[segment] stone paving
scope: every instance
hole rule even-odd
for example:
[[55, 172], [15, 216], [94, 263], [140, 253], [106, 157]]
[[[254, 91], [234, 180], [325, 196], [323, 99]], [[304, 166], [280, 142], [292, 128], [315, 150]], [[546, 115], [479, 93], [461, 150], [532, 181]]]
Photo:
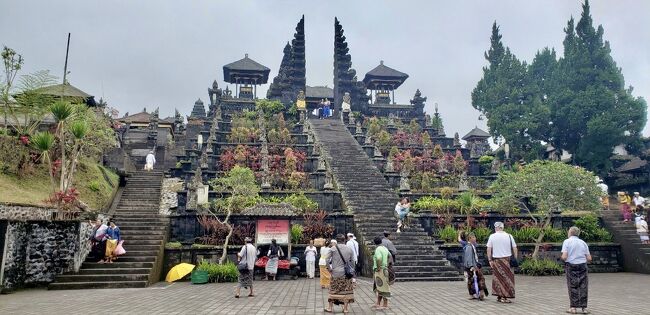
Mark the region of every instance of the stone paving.
[[[256, 297], [235, 299], [233, 295], [233, 284], [217, 284], [195, 285], [185, 282], [171, 284], [159, 283], [151, 287], [142, 289], [119, 289], [52, 291], [33, 289], [0, 296], [0, 314], [112, 314], [323, 314], [323, 308], [327, 300], [327, 292], [319, 288], [318, 280], [299, 279], [271, 282], [255, 281]], [[359, 279], [358, 287], [355, 291], [355, 301], [350, 310], [353, 314], [565, 314], [568, 304], [565, 277], [535, 277], [517, 276], [516, 297], [514, 304], [499, 304], [493, 296], [482, 302], [468, 300], [464, 282], [400, 282], [392, 287], [391, 309], [384, 312], [375, 312], [370, 309], [374, 299], [371, 282], [367, 279]], [[649, 292], [650, 275], [624, 273], [590, 274], [589, 308], [593, 314], [650, 314]], [[342, 313], [340, 308], [335, 307], [335, 311]], [[488, 287], [492, 283], [488, 277]]]

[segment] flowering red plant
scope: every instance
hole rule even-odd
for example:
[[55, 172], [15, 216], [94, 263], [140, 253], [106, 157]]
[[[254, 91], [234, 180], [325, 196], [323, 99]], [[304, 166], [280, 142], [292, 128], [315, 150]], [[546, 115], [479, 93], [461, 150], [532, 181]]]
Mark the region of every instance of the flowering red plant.
[[59, 191], [54, 193], [49, 199], [45, 200], [46, 203], [55, 206], [60, 209], [65, 210], [71, 210], [75, 208], [80, 194], [75, 188], [71, 188], [66, 191]]

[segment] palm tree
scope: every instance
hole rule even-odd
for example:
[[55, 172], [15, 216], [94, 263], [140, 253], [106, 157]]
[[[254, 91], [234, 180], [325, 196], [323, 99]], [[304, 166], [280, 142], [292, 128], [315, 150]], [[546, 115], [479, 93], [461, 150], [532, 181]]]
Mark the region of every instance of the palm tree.
[[65, 124], [74, 114], [74, 107], [68, 102], [58, 101], [50, 106], [50, 110], [57, 124], [56, 132], [59, 139], [61, 152], [61, 163], [60, 190], [65, 192], [66, 163], [65, 156]]
[[31, 144], [41, 155], [41, 159], [47, 163], [49, 178], [50, 176], [51, 186], [54, 193], [56, 185], [53, 172], [50, 153], [54, 146], [55, 138], [50, 132], [40, 132], [31, 137]]
[[89, 128], [87, 124], [83, 121], [74, 121], [70, 126], [70, 130], [73, 136], [74, 140], [73, 154], [71, 158], [69, 170], [65, 180], [64, 187], [64, 191], [67, 191], [71, 184], [78, 160], [83, 148], [83, 138], [88, 134]]

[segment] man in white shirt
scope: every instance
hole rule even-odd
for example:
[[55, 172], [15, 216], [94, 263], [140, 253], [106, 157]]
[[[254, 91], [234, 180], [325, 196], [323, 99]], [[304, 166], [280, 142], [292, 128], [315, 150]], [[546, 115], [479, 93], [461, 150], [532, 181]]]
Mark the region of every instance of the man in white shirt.
[[565, 261], [565, 271], [566, 275], [570, 301], [570, 307], [567, 313], [577, 313], [577, 308], [581, 308], [583, 314], [587, 314], [588, 282], [588, 270], [587, 263], [592, 261], [592, 257], [590, 254], [588, 246], [584, 241], [579, 238], [580, 229], [574, 226], [568, 229], [568, 238], [563, 242], [561, 259]]
[[639, 192], [634, 192], [633, 202], [636, 209], [639, 206], [643, 206], [645, 202], [645, 198], [641, 196], [640, 196]]
[[[357, 241], [356, 242], [356, 238], [352, 233], [348, 233], [347, 235], [348, 241], [346, 242], [346, 246], [351, 249], [353, 256], [353, 260], [355, 267], [355, 276], [359, 266], [358, 262], [359, 252], [359, 245]], [[354, 280], [352, 281], [356, 282], [356, 277], [352, 279]]]
[[146, 159], [145, 170], [149, 171], [153, 170], [154, 166], [156, 162], [155, 156], [153, 151], [150, 151], [146, 157]]
[[608, 186], [604, 183], [602, 179], [598, 178], [598, 182], [597, 186], [602, 190], [602, 196], [600, 197], [601, 203], [605, 209], [608, 209], [609, 207], [609, 197]]
[[515, 297], [515, 282], [514, 273], [510, 265], [510, 260], [511, 256], [517, 257], [517, 249], [516, 244], [512, 236], [504, 231], [504, 224], [501, 222], [495, 222], [494, 226], [496, 232], [490, 235], [487, 244], [487, 253], [489, 264], [493, 271], [493, 276], [492, 287], [493, 295], [497, 295], [497, 301], [501, 303], [513, 303], [509, 299]]

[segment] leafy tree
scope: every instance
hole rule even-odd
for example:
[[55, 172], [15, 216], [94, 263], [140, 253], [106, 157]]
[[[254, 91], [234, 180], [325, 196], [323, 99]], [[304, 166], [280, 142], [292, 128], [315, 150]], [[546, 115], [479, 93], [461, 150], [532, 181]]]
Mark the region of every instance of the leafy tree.
[[0, 85], [0, 89], [1, 93], [0, 96], [4, 106], [4, 122], [5, 134], [7, 130], [7, 114], [9, 110], [9, 101], [10, 93], [12, 89], [14, 81], [18, 72], [22, 67], [24, 61], [21, 55], [16, 53], [16, 51], [4, 45], [1, 55], [3, 61], [5, 73], [4, 80]]
[[277, 100], [260, 99], [256, 101], [256, 110], [261, 110], [267, 118], [269, 118], [276, 114], [283, 112], [285, 110], [285, 106], [281, 102]]
[[227, 247], [233, 231], [232, 225], [229, 221], [231, 215], [234, 209], [238, 207], [238, 202], [257, 198], [260, 189], [256, 182], [254, 172], [247, 167], [236, 166], [229, 171], [225, 177], [217, 178], [210, 183], [213, 189], [217, 191], [225, 191], [230, 193], [225, 211], [227, 211], [225, 219], [223, 221], [214, 213], [212, 213], [214, 217], [220, 224], [225, 225], [228, 229], [228, 233], [224, 241], [221, 258], [219, 260], [219, 264], [223, 264], [227, 256]]
[[585, 1], [579, 22], [574, 26], [573, 17], [569, 20], [565, 29], [564, 56], [560, 59], [558, 73], [556, 77], [558, 90], [551, 100], [552, 124], [551, 141], [555, 147], [565, 149], [573, 154], [574, 162], [602, 174], [608, 171], [611, 167], [609, 159], [612, 154], [613, 147], [622, 143], [632, 143], [641, 136], [641, 132], [646, 122], [646, 102], [641, 98], [632, 97], [632, 87], [625, 89], [623, 76], [612, 57], [609, 42], [603, 40], [603, 26], [594, 27], [590, 11], [589, 1]]
[[542, 231], [537, 239], [533, 258], [536, 259], [546, 230], [550, 225], [553, 212], [570, 209], [597, 212], [600, 208], [599, 199], [601, 192], [594, 179], [595, 175], [583, 168], [571, 166], [561, 162], [545, 161], [538, 160], [522, 167], [520, 171], [504, 171], [500, 173], [491, 188], [494, 192], [493, 199], [494, 205], [502, 209], [511, 209], [517, 206], [530, 214], [534, 222], [539, 225], [538, 218], [532, 214], [537, 213], [544, 215], [544, 221], [541, 225]]

